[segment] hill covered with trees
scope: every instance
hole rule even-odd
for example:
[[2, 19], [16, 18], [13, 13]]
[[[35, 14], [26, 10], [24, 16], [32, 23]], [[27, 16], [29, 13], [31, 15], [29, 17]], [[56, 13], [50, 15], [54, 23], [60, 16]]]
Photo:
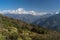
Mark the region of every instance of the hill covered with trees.
[[43, 28], [40, 26], [35, 25], [26, 23], [20, 20], [14, 19], [0, 14], [0, 40], [60, 40], [60, 33], [59, 32], [50, 30]]

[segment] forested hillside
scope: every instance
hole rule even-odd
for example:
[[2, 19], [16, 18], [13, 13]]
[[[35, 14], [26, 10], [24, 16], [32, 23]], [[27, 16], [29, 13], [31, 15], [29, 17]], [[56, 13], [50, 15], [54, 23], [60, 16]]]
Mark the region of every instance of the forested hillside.
[[60, 40], [60, 33], [55, 31], [50, 30], [42, 28], [43, 27], [35, 25], [31, 24], [28, 24], [20, 20], [18, 20], [5, 16], [4, 16], [0, 14], [0, 40]]

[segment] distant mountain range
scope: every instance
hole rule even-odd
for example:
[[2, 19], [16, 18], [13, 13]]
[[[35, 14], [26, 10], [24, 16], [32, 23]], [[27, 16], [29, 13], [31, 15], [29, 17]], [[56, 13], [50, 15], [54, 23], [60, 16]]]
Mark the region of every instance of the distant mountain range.
[[53, 15], [54, 14], [50, 14], [48, 13], [44, 15], [39, 15], [27, 14], [22, 14], [24, 13], [20, 14], [13, 14], [7, 13], [3, 15], [7, 16], [17, 19], [24, 21], [28, 23], [32, 23], [36, 21], [37, 20], [47, 18]]

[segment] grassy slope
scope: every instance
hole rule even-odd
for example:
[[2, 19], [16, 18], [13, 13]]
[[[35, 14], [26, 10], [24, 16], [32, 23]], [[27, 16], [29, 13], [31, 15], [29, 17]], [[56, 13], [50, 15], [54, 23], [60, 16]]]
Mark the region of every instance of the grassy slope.
[[0, 40], [60, 40], [60, 33], [59, 33], [55, 31], [47, 30], [38, 26], [34, 25], [28, 24], [20, 20], [18, 20], [11, 18], [1, 15], [0, 16]]

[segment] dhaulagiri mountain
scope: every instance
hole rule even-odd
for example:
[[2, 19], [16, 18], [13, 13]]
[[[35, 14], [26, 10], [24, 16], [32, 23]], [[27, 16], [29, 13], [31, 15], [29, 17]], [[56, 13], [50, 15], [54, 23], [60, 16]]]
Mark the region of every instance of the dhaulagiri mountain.
[[42, 26], [35, 25], [27, 23], [21, 20], [16, 19], [6, 16], [0, 14], [0, 40], [60, 40], [60, 33], [56, 31], [43, 28]]
[[[43, 26], [44, 28], [53, 29], [54, 30], [60, 31], [60, 12], [57, 14], [44, 19], [42, 19], [43, 20], [40, 19], [34, 22], [34, 24], [40, 25]], [[40, 20], [41, 20], [41, 21]]]

